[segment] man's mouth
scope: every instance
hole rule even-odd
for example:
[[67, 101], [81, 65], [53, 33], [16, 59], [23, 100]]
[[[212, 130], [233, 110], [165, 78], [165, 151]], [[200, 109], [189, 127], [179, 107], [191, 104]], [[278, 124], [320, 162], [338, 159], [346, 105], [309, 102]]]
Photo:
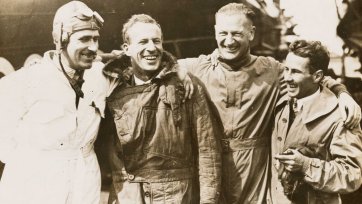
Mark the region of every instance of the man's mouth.
[[232, 53], [238, 51], [239, 49], [239, 47], [237, 46], [224, 46], [224, 49], [228, 52]]
[[288, 87], [294, 89], [292, 88], [297, 88], [297, 85], [295, 84], [288, 84]]
[[148, 56], [143, 56], [143, 57], [147, 62], [152, 63], [156, 62], [158, 58], [158, 55], [146, 55]]
[[89, 59], [94, 60], [96, 58], [96, 54], [94, 53], [89, 52], [87, 53], [82, 53], [82, 56], [84, 56]]

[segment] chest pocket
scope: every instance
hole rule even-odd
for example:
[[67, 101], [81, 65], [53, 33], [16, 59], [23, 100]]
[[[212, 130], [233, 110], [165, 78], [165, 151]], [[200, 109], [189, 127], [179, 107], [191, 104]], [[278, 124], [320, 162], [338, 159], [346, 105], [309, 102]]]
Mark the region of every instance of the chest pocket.
[[190, 146], [191, 142], [186, 138], [183, 126], [176, 126], [171, 109], [165, 106], [159, 107], [150, 107], [146, 106], [133, 112], [129, 109], [126, 111], [124, 110], [114, 115], [118, 136], [121, 142], [124, 146], [124, 154], [135, 152], [143, 152], [150, 156], [153, 155], [170, 158], [182, 158], [186, 156], [185, 152], [192, 151]]
[[64, 108], [59, 102], [48, 100], [40, 100], [38, 101], [37, 101], [32, 105], [27, 113], [23, 118], [33, 122], [43, 124], [52, 122], [63, 117], [65, 113]]
[[142, 110], [142, 114], [140, 118], [140, 124], [144, 125], [137, 127], [137, 131], [144, 131], [143, 135], [144, 145], [143, 150], [149, 154], [158, 155], [164, 157], [177, 159], [184, 158], [191, 150], [190, 146], [191, 142], [187, 136], [191, 134], [185, 134], [185, 124], [177, 124], [173, 115], [171, 108], [165, 106], [157, 107], [159, 108], [145, 107]]

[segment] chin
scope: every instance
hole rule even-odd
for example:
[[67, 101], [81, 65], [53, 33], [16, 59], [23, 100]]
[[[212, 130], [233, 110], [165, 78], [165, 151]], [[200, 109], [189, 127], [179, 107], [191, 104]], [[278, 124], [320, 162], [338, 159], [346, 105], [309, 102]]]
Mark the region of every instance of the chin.
[[143, 70], [148, 71], [155, 71], [159, 69], [160, 64], [158, 64], [154, 66], [145, 66], [144, 65]]
[[233, 60], [237, 59], [238, 58], [238, 54], [223, 53], [221, 54], [223, 59], [232, 61]]
[[92, 67], [92, 63], [90, 64], [86, 64], [88, 65], [81, 66], [81, 69], [90, 69]]
[[291, 98], [297, 98], [297, 94], [289, 92], [288, 91], [288, 96]]

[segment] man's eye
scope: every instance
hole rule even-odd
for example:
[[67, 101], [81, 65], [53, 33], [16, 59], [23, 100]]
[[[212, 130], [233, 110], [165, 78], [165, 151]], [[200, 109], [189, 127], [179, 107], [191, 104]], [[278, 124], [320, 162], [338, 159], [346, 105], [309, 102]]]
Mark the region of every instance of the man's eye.
[[226, 36], [228, 34], [225, 32], [219, 32], [219, 35], [222, 36]]
[[155, 39], [153, 40], [154, 44], [160, 44], [161, 42], [161, 40], [159, 39]]
[[243, 33], [239, 32], [232, 34], [236, 37], [243, 37], [245, 35]]
[[79, 39], [81, 42], [87, 42], [91, 40], [91, 37], [83, 37]]

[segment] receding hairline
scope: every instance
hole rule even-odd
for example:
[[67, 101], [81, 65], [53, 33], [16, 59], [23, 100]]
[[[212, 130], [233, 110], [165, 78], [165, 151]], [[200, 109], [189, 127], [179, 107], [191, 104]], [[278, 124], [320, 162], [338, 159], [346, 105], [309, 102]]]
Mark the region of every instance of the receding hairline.
[[253, 21], [244, 14], [242, 13], [220, 13], [216, 15], [215, 16], [215, 25], [217, 24], [218, 20], [219, 17], [224, 16], [230, 17], [232, 16], [236, 16], [241, 19], [245, 19], [246, 21], [244, 22], [246, 22], [251, 26], [255, 25], [254, 24]]
[[162, 40], [163, 36], [161, 28], [157, 25], [158, 24], [148, 22], [136, 22], [129, 27], [128, 28], [125, 33], [129, 44], [130, 42], [130, 32], [132, 32], [135, 26], [137, 26], [139, 24], [147, 24], [152, 25], [159, 30], [161, 37]]
[[123, 24], [122, 35], [124, 43], [129, 43], [129, 40], [128, 31], [137, 23], [153, 24], [155, 25], [160, 29], [161, 33], [161, 37], [163, 36], [162, 29], [160, 25], [154, 18], [147, 14], [134, 14], [136, 15], [132, 15], [131, 18], [128, 19], [126, 23]]
[[218, 16], [223, 15], [230, 16], [235, 15], [239, 15], [244, 17], [248, 19], [253, 25], [256, 16], [254, 11], [244, 4], [242, 3], [230, 3], [222, 7], [217, 11], [215, 15], [215, 19], [217, 19]]

